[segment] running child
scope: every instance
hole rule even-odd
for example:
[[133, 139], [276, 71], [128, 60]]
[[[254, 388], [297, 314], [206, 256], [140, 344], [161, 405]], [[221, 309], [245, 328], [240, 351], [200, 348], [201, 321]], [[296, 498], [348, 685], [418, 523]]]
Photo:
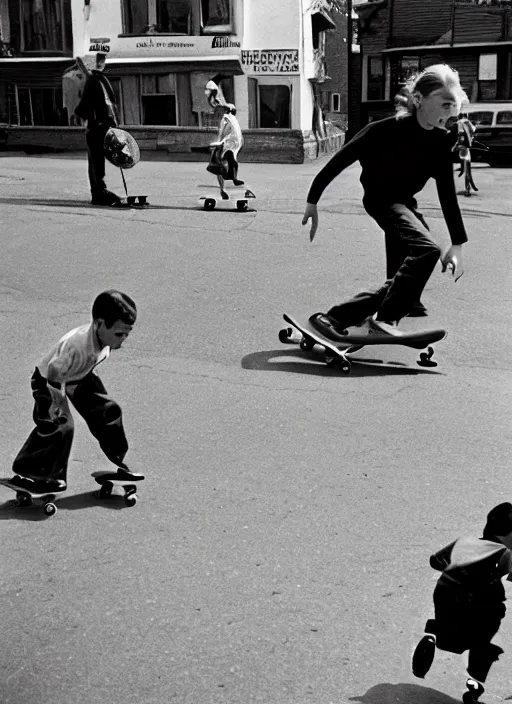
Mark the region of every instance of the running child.
[[343, 339], [345, 328], [365, 322], [369, 332], [384, 335], [400, 335], [397, 324], [417, 303], [440, 257], [440, 249], [433, 239], [424, 218], [418, 210], [415, 197], [431, 178], [435, 179], [440, 203], [452, 243], [441, 259], [443, 272], [450, 268], [456, 281], [463, 275], [462, 244], [468, 241], [455, 190], [452, 157], [453, 140], [447, 127], [447, 121], [460, 113], [461, 104], [468, 99], [461, 86], [457, 72], [444, 63], [428, 67], [410, 82], [407, 105], [400, 103], [396, 115], [368, 124], [331, 159], [317, 175], [310, 186], [302, 225], [311, 220], [310, 239], [314, 238], [318, 225], [317, 204], [323, 192], [333, 179], [354, 162], [359, 161], [362, 168], [360, 180], [364, 189], [363, 206], [384, 232], [387, 243], [401, 263], [395, 274], [376, 290], [362, 292], [346, 302], [311, 316], [310, 322], [320, 333], [333, 340]]
[[512, 582], [512, 503], [503, 503], [490, 510], [482, 538], [459, 538], [430, 557], [431, 568], [442, 572], [433, 594], [435, 618], [427, 620], [425, 634], [415, 650], [412, 662], [413, 674], [422, 679], [429, 670], [434, 659], [436, 647], [441, 650], [461, 654], [468, 650], [467, 691], [463, 696], [464, 704], [470, 704], [477, 701], [484, 691], [484, 683], [492, 665], [504, 651], [491, 642], [498, 631], [506, 611], [504, 586], [501, 580], [506, 574]]
[[123, 426], [121, 408], [109, 397], [101, 380], [93, 371], [95, 367], [109, 357], [111, 350], [119, 349], [133, 328], [137, 314], [135, 303], [128, 295], [115, 290], [107, 290], [98, 295], [92, 306], [92, 322], [76, 328], [65, 334], [37, 365], [31, 379], [32, 392], [35, 402], [33, 416], [36, 425], [12, 464], [15, 476], [9, 483], [34, 492], [63, 491], [67, 486], [67, 470], [74, 432], [74, 426], [68, 399], [84, 419], [108, 459], [114, 464], [121, 479], [144, 479], [143, 475], [132, 473], [124, 462], [128, 447]]

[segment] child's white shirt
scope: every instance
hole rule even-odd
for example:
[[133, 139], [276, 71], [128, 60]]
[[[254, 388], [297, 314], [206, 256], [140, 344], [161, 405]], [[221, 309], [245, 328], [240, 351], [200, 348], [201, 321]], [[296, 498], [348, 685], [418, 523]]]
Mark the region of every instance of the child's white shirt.
[[76, 384], [86, 376], [101, 362], [108, 358], [110, 354], [110, 346], [100, 348], [95, 335], [93, 322], [73, 329], [62, 337], [57, 344], [37, 365], [40, 374], [47, 380], [50, 368], [52, 381], [63, 384]]

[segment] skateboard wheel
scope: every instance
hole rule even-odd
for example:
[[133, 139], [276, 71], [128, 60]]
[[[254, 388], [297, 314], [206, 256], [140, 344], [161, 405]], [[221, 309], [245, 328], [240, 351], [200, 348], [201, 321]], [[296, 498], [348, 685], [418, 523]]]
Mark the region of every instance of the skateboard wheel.
[[57, 508], [55, 504], [50, 502], [50, 503], [45, 504], [43, 508], [44, 514], [48, 516], [51, 516], [55, 514], [57, 510]]
[[299, 344], [301, 350], [306, 351], [311, 351], [315, 345], [315, 341], [310, 338], [303, 336]]
[[248, 202], [245, 200], [238, 200], [236, 204], [237, 210], [240, 211], [247, 211], [248, 207]]
[[99, 492], [99, 497], [103, 499], [108, 498], [112, 495], [113, 486], [110, 482], [106, 482], [108, 483], [103, 484], [100, 489]]
[[288, 327], [289, 328], [281, 329], [279, 332], [279, 338], [280, 342], [285, 343], [289, 342], [289, 341], [293, 334], [292, 328]]
[[125, 504], [127, 507], [131, 507], [135, 506], [138, 500], [138, 496], [136, 494], [132, 494], [130, 495], [125, 497]]
[[19, 491], [16, 495], [16, 505], [19, 507], [28, 507], [32, 505], [32, 500], [31, 495], [20, 492]]
[[204, 200], [203, 209], [207, 211], [211, 211], [215, 209], [216, 205], [216, 200], [211, 198], [207, 198]]

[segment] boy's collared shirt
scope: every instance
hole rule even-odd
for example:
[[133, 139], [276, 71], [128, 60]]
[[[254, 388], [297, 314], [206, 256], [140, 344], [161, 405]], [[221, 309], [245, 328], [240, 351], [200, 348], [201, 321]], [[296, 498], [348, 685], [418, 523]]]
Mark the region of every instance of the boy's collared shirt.
[[61, 338], [57, 344], [36, 366], [43, 377], [57, 383], [64, 384], [76, 384], [91, 372], [96, 366], [109, 357], [110, 353], [110, 347], [100, 348], [96, 337], [93, 322], [73, 329]]

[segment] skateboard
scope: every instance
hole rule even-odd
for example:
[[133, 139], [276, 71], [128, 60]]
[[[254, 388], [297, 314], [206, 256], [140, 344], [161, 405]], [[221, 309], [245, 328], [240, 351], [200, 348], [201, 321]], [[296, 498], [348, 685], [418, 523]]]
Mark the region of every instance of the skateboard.
[[[299, 323], [285, 313], [283, 319], [292, 326], [279, 331], [279, 340], [283, 343], [297, 343], [303, 351], [311, 351], [316, 344], [324, 348], [325, 352], [325, 363], [330, 367], [340, 368], [344, 373], [351, 373], [351, 362], [348, 356], [368, 345], [400, 345], [427, 351], [420, 354], [420, 358], [417, 362], [420, 367], [436, 367], [438, 363], [432, 360], [434, 352], [432, 344], [445, 338], [447, 334], [443, 329], [437, 329], [408, 333], [383, 339], [381, 336], [372, 336], [372, 334], [348, 334], [343, 341], [334, 341], [325, 337], [320, 333], [308, 322], [304, 324]], [[299, 334], [295, 333], [293, 327], [297, 330]]]
[[116, 472], [105, 470], [92, 473], [92, 476], [100, 486], [98, 494], [100, 498], [105, 499], [111, 497], [114, 487], [118, 486], [122, 488], [124, 492], [124, 501], [127, 507], [132, 507], [137, 503], [138, 499], [136, 482], [143, 480], [141, 479], [120, 480]]
[[[237, 210], [243, 212], [248, 211], [248, 203], [249, 199], [256, 199], [255, 194], [246, 185], [240, 186], [224, 186], [224, 190], [229, 198], [223, 198], [220, 193], [220, 186], [212, 185], [207, 186], [200, 186], [212, 190], [206, 194], [199, 197], [199, 201], [203, 201], [203, 209], [207, 211], [211, 211], [215, 209], [219, 203], [224, 203], [235, 202]], [[215, 193], [213, 189], [217, 189]]]
[[15, 505], [22, 508], [30, 507], [33, 503], [33, 499], [43, 499], [43, 511], [46, 516], [53, 516], [57, 511], [57, 507], [55, 503], [55, 498], [67, 490], [39, 493], [41, 492], [33, 492], [22, 489], [14, 484], [11, 485], [10, 478], [0, 478], [0, 484], [16, 492]]

